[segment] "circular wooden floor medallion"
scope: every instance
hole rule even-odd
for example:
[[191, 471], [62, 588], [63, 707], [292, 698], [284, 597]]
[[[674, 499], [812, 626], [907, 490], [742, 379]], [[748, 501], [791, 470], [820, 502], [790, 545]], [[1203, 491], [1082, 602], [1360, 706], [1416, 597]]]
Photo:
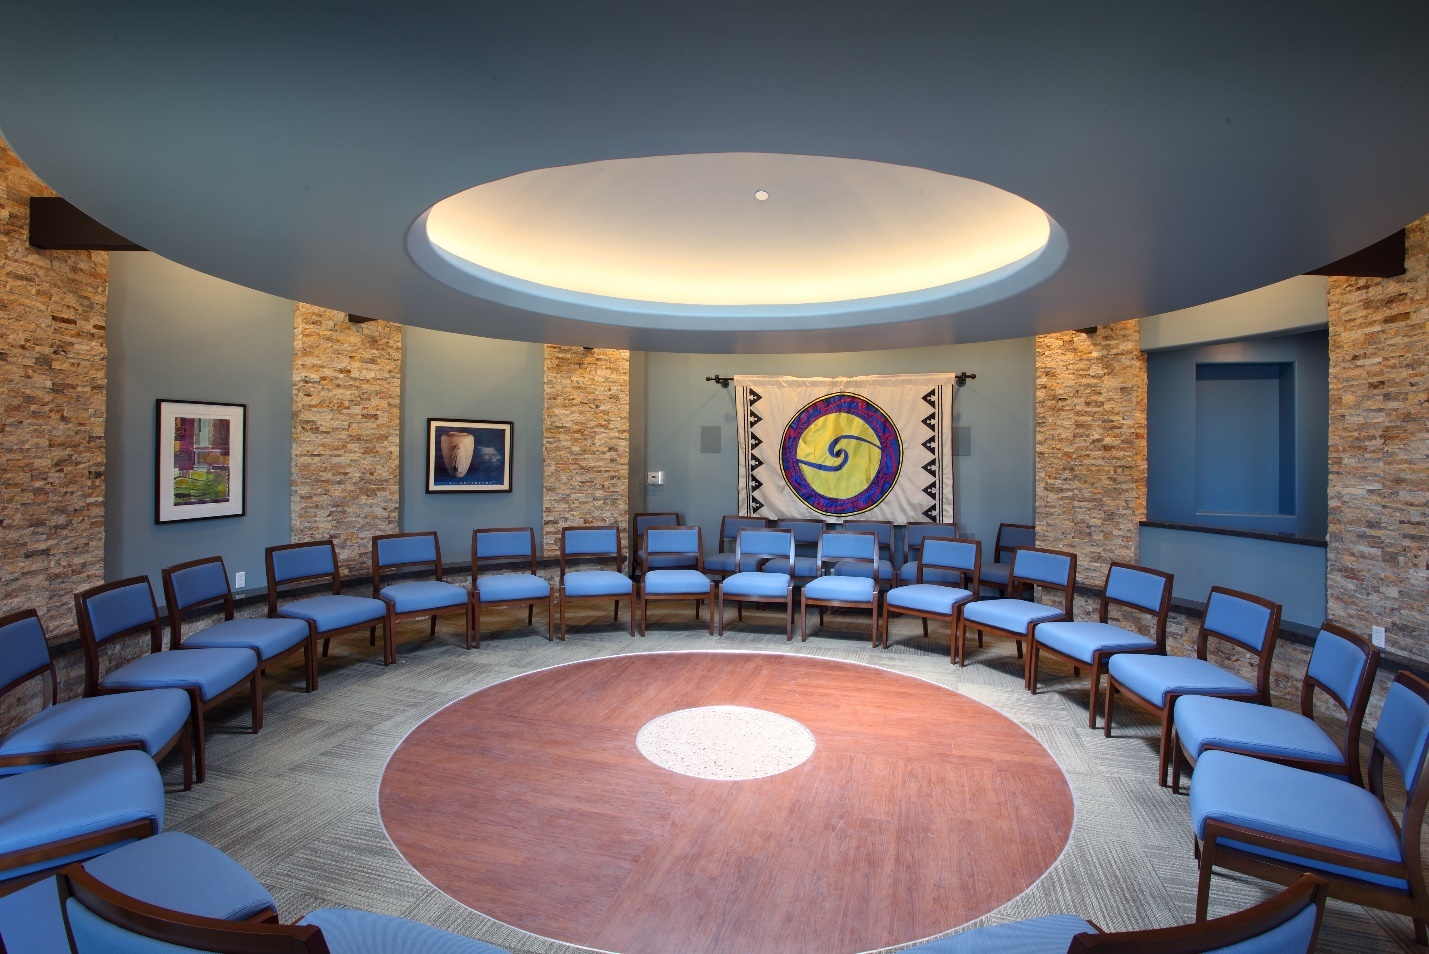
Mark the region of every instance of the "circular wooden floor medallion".
[[[929, 937], [979, 917], [1023, 892], [1057, 859], [1070, 836], [1074, 803], [1065, 777], [1048, 751], [1015, 723], [983, 704], [931, 683], [871, 667], [804, 656], [733, 652], [633, 654], [572, 664], [521, 676], [473, 693], [428, 718], [403, 741], [388, 763], [381, 785], [380, 810], [389, 835], [410, 864], [438, 888], [474, 910], [538, 935], [613, 952], [861, 952]], [[775, 774], [737, 780], [701, 778], [663, 768], [643, 756], [636, 742], [642, 728], [663, 715], [703, 707], [745, 707], [791, 719], [813, 736], [808, 759]]]

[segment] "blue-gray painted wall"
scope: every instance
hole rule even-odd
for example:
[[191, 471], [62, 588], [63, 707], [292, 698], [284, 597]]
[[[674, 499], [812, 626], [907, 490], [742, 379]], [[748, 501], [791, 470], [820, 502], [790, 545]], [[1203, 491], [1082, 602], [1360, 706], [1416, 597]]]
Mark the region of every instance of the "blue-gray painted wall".
[[[111, 253], [107, 326], [107, 385], [105, 539], [105, 577], [110, 580], [148, 574], [162, 603], [160, 571], [165, 566], [212, 555], [222, 555], [230, 573], [246, 571], [248, 589], [265, 587], [264, 548], [289, 541], [292, 401], [293, 303], [208, 276], [147, 252]], [[156, 402], [159, 398], [247, 404], [247, 515], [160, 525], [155, 523]]]

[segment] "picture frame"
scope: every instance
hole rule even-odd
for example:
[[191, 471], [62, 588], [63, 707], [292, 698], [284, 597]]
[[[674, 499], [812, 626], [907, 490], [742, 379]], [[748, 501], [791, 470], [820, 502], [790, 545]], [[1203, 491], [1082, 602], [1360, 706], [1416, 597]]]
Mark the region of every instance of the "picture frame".
[[156, 464], [155, 475], [156, 509], [155, 523], [161, 524], [246, 515], [246, 404], [237, 404], [159, 399], [156, 403]]
[[514, 428], [512, 422], [445, 418], [428, 418], [425, 472], [427, 493], [512, 493], [512, 463]]

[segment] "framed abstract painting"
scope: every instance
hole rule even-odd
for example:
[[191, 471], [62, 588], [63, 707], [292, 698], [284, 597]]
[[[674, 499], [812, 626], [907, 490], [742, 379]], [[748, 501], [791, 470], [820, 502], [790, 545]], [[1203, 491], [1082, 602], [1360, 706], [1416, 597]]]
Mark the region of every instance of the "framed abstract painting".
[[448, 419], [427, 419], [426, 493], [512, 492], [512, 452], [513, 422]]
[[165, 523], [245, 515], [246, 509], [246, 405], [168, 400], [159, 399], [156, 408], [156, 523]]

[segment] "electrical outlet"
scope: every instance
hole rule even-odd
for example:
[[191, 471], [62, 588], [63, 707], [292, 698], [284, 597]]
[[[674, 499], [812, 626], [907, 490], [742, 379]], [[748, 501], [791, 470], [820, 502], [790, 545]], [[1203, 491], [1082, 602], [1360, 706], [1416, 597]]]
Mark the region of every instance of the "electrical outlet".
[[1371, 635], [1372, 633], [1372, 644], [1377, 648], [1384, 649], [1386, 646], [1386, 629], [1382, 626], [1372, 626]]
[[246, 572], [242, 571], [237, 571], [234, 575], [235, 588], [240, 589], [244, 588], [246, 584]]
[[659, 486], [664, 484], [664, 473], [660, 470], [647, 471], [647, 485], [654, 486]]

